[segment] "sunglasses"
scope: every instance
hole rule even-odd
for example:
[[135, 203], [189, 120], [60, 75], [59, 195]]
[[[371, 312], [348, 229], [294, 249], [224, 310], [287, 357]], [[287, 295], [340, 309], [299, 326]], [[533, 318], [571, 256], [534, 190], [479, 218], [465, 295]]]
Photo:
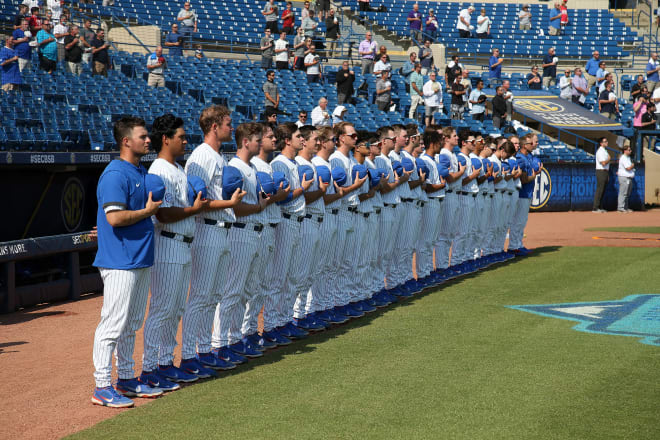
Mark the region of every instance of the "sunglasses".
[[345, 134], [343, 135], [348, 136], [354, 139], [357, 139], [358, 138], [358, 134], [357, 133], [353, 133], [351, 134]]

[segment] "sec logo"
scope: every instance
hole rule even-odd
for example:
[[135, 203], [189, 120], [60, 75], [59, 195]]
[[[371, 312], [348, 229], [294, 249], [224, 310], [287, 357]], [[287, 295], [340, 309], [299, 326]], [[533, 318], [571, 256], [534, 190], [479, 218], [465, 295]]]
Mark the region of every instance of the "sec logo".
[[533, 193], [530, 207], [533, 209], [537, 209], [541, 208], [546, 205], [550, 198], [552, 190], [552, 184], [550, 175], [548, 171], [543, 167], [540, 174], [536, 176], [535, 181], [535, 187]]
[[527, 99], [515, 99], [515, 106], [527, 110], [537, 112], [563, 112], [565, 108], [561, 105], [547, 100]]
[[80, 225], [82, 219], [84, 200], [85, 195], [83, 186], [79, 179], [71, 177], [65, 183], [61, 199], [61, 214], [64, 225], [68, 232], [74, 232]]

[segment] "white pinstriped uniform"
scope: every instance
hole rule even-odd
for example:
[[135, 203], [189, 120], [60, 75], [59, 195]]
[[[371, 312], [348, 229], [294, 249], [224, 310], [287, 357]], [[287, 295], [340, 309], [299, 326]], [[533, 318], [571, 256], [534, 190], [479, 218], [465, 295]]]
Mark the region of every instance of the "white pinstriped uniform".
[[[189, 217], [173, 223], [160, 223], [155, 216], [151, 216], [155, 226], [154, 239], [154, 265], [151, 271], [151, 295], [149, 303], [149, 311], [144, 328], [143, 370], [152, 371], [159, 365], [168, 365], [173, 363], [177, 329], [184, 310], [190, 284], [191, 270], [191, 257], [190, 244], [182, 241], [182, 237], [193, 237], [195, 226], [194, 217]], [[183, 168], [178, 163], [172, 164], [163, 158], [157, 158], [149, 168], [149, 173], [160, 176], [163, 180], [166, 189], [161, 208], [176, 207], [182, 208], [188, 206], [188, 182]], [[160, 235], [162, 231], [178, 234], [174, 239]]]
[[[354, 262], [356, 268], [352, 292], [353, 301], [359, 301], [372, 297], [371, 285], [368, 273], [371, 263], [371, 255], [374, 245], [369, 232], [370, 227], [373, 223], [374, 218], [373, 198], [368, 198], [359, 202], [357, 206], [357, 211], [354, 215], [356, 234], [355, 232], [356, 259]], [[359, 195], [369, 193], [369, 177], [365, 181], [356, 191], [359, 201]], [[351, 166], [353, 167], [358, 164], [357, 160], [353, 157], [351, 160]], [[366, 162], [361, 165], [367, 166]]]
[[[380, 241], [384, 239], [380, 226], [384, 208], [382, 196], [380, 191], [376, 191], [374, 196], [370, 199], [373, 212], [367, 219], [367, 223], [365, 232], [368, 248], [368, 269], [365, 278], [369, 281], [365, 281], [368, 287], [367, 290], [373, 294], [385, 288], [383, 265], [384, 263], [379, 252], [381, 246]], [[375, 159], [365, 158], [365, 164], [368, 169], [376, 169]]]
[[[486, 200], [488, 198], [488, 183], [485, 181], [479, 184], [477, 180], [485, 175], [485, 171], [482, 162], [478, 177], [474, 179], [478, 191], [478, 195], [474, 201], [474, 218], [473, 227], [468, 249], [468, 259], [473, 260], [479, 258], [481, 255], [481, 247], [484, 242], [484, 237], [483, 233], [484, 229], [484, 216], [486, 209]], [[469, 160], [477, 159], [480, 163], [482, 159], [473, 152], [469, 153]]]
[[[297, 273], [297, 268], [291, 266], [292, 256], [297, 253], [300, 245], [301, 223], [297, 219], [305, 216], [305, 206], [304, 195], [300, 196], [280, 206], [283, 217], [275, 231], [275, 248], [273, 258], [273, 273], [272, 284], [266, 296], [264, 311], [264, 330], [268, 331], [288, 323], [293, 312], [292, 308], [296, 292], [294, 286], [298, 285], [301, 274]], [[284, 173], [289, 182], [292, 192], [301, 186], [296, 162], [280, 154], [271, 161], [272, 170]], [[292, 216], [288, 220], [286, 216]]]
[[[229, 232], [228, 238], [231, 257], [223, 295], [216, 309], [213, 325], [212, 344], [213, 348], [220, 348], [240, 341], [242, 337], [241, 330], [248, 301], [252, 298], [257, 288], [259, 277], [258, 273], [264, 266], [265, 249], [261, 245], [261, 232], [268, 216], [263, 211], [245, 216], [237, 216], [235, 224]], [[250, 164], [245, 162], [238, 157], [234, 157], [229, 161], [229, 165], [239, 170], [242, 176], [243, 182], [242, 190], [246, 192], [241, 203], [252, 205], [258, 205], [256, 169]]]
[[[396, 222], [398, 219], [399, 210], [398, 206], [401, 202], [398, 193], [398, 188], [393, 189], [395, 190], [382, 194], [382, 203], [389, 206], [384, 206], [379, 219], [379, 226], [378, 233], [379, 237], [378, 256], [380, 260], [377, 265], [377, 270], [381, 272], [382, 278], [386, 281], [388, 289], [396, 286], [392, 284], [394, 278], [395, 262], [398, 260], [393, 256], [393, 252], [395, 243], [395, 232], [398, 230]], [[392, 166], [391, 159], [382, 153], [375, 158], [375, 165], [379, 168], [385, 169], [388, 174], [388, 182], [393, 184], [396, 180]]]
[[[502, 249], [498, 247], [499, 236], [500, 238], [504, 226], [505, 204], [505, 195], [502, 191], [506, 191], [507, 182], [503, 179], [494, 184], [494, 193], [491, 211], [491, 218], [493, 219], [489, 229], [489, 253], [496, 253], [501, 251]], [[502, 161], [494, 154], [489, 158], [492, 163], [497, 164], [499, 170], [496, 174], [494, 170], [494, 177], [498, 177], [503, 176], [501, 169]]]
[[[222, 296], [230, 258], [228, 238], [228, 229], [221, 227], [222, 224], [235, 222], [233, 209], [227, 209], [207, 211], [196, 215], [195, 240], [191, 248], [192, 258], [192, 271], [190, 291], [182, 322], [182, 359], [195, 357], [196, 352], [207, 353], [212, 350], [211, 339], [215, 309]], [[207, 144], [201, 144], [193, 152], [187, 162], [185, 169], [187, 174], [200, 177], [207, 185], [207, 198], [211, 200], [222, 200], [222, 178], [223, 168], [227, 163], [224, 157]], [[205, 224], [204, 219], [218, 221], [216, 225]]]
[[[392, 284], [388, 283], [388, 288], [396, 287], [406, 281], [405, 275], [407, 274], [406, 265], [412, 266], [412, 252], [409, 259], [407, 248], [411, 240], [412, 232], [409, 226], [409, 220], [411, 213], [409, 202], [403, 202], [403, 199], [410, 199], [412, 194], [408, 183], [403, 183], [396, 188], [397, 194], [401, 202], [397, 208], [397, 216], [394, 227], [394, 236], [395, 238], [393, 251], [394, 255]], [[401, 162], [401, 151], [398, 153], [393, 150], [389, 152], [389, 157], [392, 162], [397, 161]], [[410, 179], [415, 179], [411, 174]]]
[[[352, 301], [353, 289], [355, 286], [355, 268], [354, 264], [358, 254], [356, 233], [355, 214], [349, 211], [349, 207], [356, 210], [359, 203], [357, 190], [341, 198], [341, 207], [337, 218], [338, 222], [337, 246], [334, 260], [338, 267], [337, 272], [336, 282], [332, 289], [336, 305], [345, 305]], [[345, 186], [349, 186], [353, 184], [352, 165], [349, 158], [344, 155], [341, 151], [337, 150], [330, 157], [330, 161], [332, 168], [340, 167], [345, 171], [347, 178]]]
[[[474, 211], [475, 212], [476, 201], [472, 194], [478, 193], [478, 186], [475, 179], [462, 186], [461, 191], [468, 194], [464, 194], [459, 197], [459, 212], [460, 224], [458, 230], [457, 238], [455, 241], [457, 262], [462, 263], [472, 258], [469, 250], [474, 227], [475, 219]], [[464, 173], [459, 180], [468, 177], [473, 171], [471, 161], [469, 157], [462, 153], [457, 153], [466, 159], [466, 165]]]
[[[451, 265], [457, 264], [457, 260], [455, 254], [457, 233], [461, 219], [459, 209], [459, 198], [457, 191], [461, 189], [461, 179], [460, 177], [455, 181], [447, 184], [445, 191], [445, 199], [443, 203], [442, 216], [442, 227], [440, 233], [441, 240], [441, 245], [436, 248], [436, 266], [441, 269], [447, 268], [450, 263], [450, 248], [451, 250]], [[459, 167], [457, 159], [455, 155], [452, 151], [442, 148], [439, 154], [446, 155], [450, 160], [450, 173], [454, 173], [458, 171]]]
[[[417, 188], [411, 189], [409, 184], [405, 186], [407, 190], [407, 195], [401, 197], [412, 199], [412, 202], [404, 202], [403, 206], [405, 210], [404, 220], [401, 225], [399, 233], [402, 237], [400, 247], [403, 252], [403, 262], [399, 266], [400, 269], [399, 284], [404, 283], [409, 280], [413, 279], [412, 261], [413, 255], [417, 249], [419, 237], [421, 212], [418, 202], [423, 201]], [[409, 182], [419, 180], [419, 175], [415, 159], [411, 154], [402, 149], [400, 153], [401, 158], [407, 158], [411, 160], [414, 166]]]
[[[419, 279], [430, 275], [433, 270], [433, 249], [438, 242], [442, 223], [441, 209], [444, 196], [444, 188], [427, 194], [427, 201], [422, 209], [421, 224], [421, 236], [420, 245], [416, 259], [417, 275]], [[429, 170], [425, 183], [435, 185], [440, 184], [440, 178], [434, 158], [424, 153], [421, 157]]]
[[[311, 293], [310, 289], [313, 282], [314, 267], [313, 264], [316, 259], [319, 252], [320, 234], [321, 227], [325, 214], [325, 208], [323, 197], [321, 197], [311, 203], [305, 203], [305, 212], [307, 216], [313, 216], [304, 220], [301, 225], [301, 244], [297, 252], [292, 258], [292, 264], [299, 273], [299, 281], [297, 285], [294, 285], [296, 295], [294, 301], [291, 305], [293, 315], [296, 319], [300, 319], [304, 318], [307, 312], [307, 305], [311, 300]], [[312, 192], [319, 190], [319, 184], [317, 171], [313, 163], [298, 155], [295, 160], [298, 165], [306, 165], [311, 167], [314, 172], [313, 182], [307, 191]]]
[[[306, 312], [309, 313], [329, 309], [337, 305], [331, 289], [335, 285], [338, 275], [338, 266], [334, 259], [336, 254], [338, 226], [338, 211], [342, 203], [340, 198], [325, 206], [325, 216], [319, 232], [320, 237], [317, 252], [310, 271], [313, 277], [313, 283], [311, 289], [311, 293], [306, 306]], [[331, 170], [331, 166], [329, 162], [319, 156], [312, 158], [312, 162], [316, 167], [325, 166]], [[337, 193], [332, 178], [325, 194], [330, 195]]]
[[[507, 222], [507, 229], [509, 230], [509, 234], [511, 234], [511, 228], [513, 224], [515, 215], [519, 208], [519, 191], [522, 187], [522, 183], [519, 177], [512, 181], [514, 182], [509, 184], [509, 210]], [[521, 237], [521, 243], [522, 241], [522, 235]], [[519, 163], [517, 166], [520, 167]], [[506, 237], [503, 238], [505, 241]], [[524, 229], [523, 234], [524, 236]]]
[[[483, 240], [482, 249], [483, 255], [488, 255], [492, 253], [492, 237], [494, 236], [493, 232], [497, 221], [497, 216], [498, 207], [496, 207], [496, 202], [494, 178], [492, 176], [487, 179], [487, 191], [488, 195], [485, 199], [485, 211], [482, 217], [482, 234]], [[482, 165], [486, 159], [482, 157]]]
[[[245, 313], [242, 328], [242, 334], [247, 336], [258, 332], [258, 317], [264, 305], [266, 295], [273, 283], [273, 273], [275, 265], [271, 263], [274, 254], [275, 236], [275, 229], [282, 219], [280, 209], [275, 203], [267, 206], [264, 211], [265, 219], [264, 229], [261, 234], [261, 244], [263, 247], [263, 266], [253, 274], [257, 287], [252, 297], [248, 302]], [[263, 172], [272, 176], [273, 171], [271, 165], [258, 157], [253, 157], [250, 162], [258, 172]]]

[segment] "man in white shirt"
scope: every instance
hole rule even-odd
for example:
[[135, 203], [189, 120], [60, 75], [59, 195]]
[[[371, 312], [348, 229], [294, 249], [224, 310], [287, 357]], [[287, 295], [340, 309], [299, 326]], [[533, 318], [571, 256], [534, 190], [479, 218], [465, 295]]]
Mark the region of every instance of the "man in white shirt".
[[459, 36], [462, 38], [470, 38], [470, 32], [475, 28], [470, 24], [471, 18], [471, 14], [476, 9], [472, 6], [469, 7], [460, 11], [457, 23], [457, 28], [459, 32]]
[[311, 125], [316, 127], [323, 126], [332, 126], [332, 121], [330, 113], [327, 110], [328, 101], [325, 97], [321, 97], [318, 102], [318, 106], [313, 109], [311, 116]]
[[389, 60], [389, 56], [388, 55], [384, 55], [375, 63], [374, 68], [374, 72], [373, 72], [376, 76], [380, 75], [382, 71], [386, 70], [391, 73], [392, 67]]
[[306, 110], [300, 110], [299, 113], [299, 117], [297, 121], [295, 123], [299, 128], [303, 126], [308, 124], [307, 121], [307, 119], [308, 115]]
[[61, 0], [47, 0], [47, 6], [49, 10], [50, 10], [52, 14], [52, 18], [55, 22], [59, 22], [63, 11], [62, 4]]
[[311, 43], [309, 47], [309, 53], [305, 57], [304, 61], [304, 65], [306, 69], [307, 79], [308, 83], [320, 82], [321, 79], [320, 58], [315, 52], [315, 44]]
[[609, 170], [611, 158], [606, 148], [608, 147], [608, 139], [602, 136], [599, 140], [599, 146], [596, 152], [596, 181], [597, 185], [593, 202], [593, 212], [598, 213], [607, 212], [602, 207], [602, 201], [606, 186], [609, 179]]
[[277, 70], [288, 70], [289, 66], [288, 59], [289, 59], [288, 46], [287, 36], [286, 32], [282, 31], [279, 39], [275, 41], [274, 45], [274, 49], [276, 66]]
[[635, 176], [634, 165], [631, 159], [632, 149], [630, 145], [625, 145], [623, 152], [619, 159], [619, 164], [617, 174], [619, 183], [618, 202], [617, 208], [618, 212], [633, 212], [629, 208], [629, 198], [632, 191], [633, 180]]
[[484, 122], [484, 118], [487, 114], [487, 110], [485, 105], [486, 99], [485, 95], [482, 91], [484, 86], [483, 80], [479, 79], [477, 82], [476, 88], [470, 93], [469, 97], [469, 101], [472, 105], [471, 114], [473, 119]]
[[442, 89], [440, 84], [436, 79], [436, 73], [433, 71], [429, 73], [429, 80], [423, 85], [423, 92], [425, 107], [425, 119], [426, 125], [430, 125], [432, 120], [432, 115], [437, 111], [441, 110], [443, 105], [442, 100]]
[[58, 61], [61, 61], [65, 59], [65, 49], [64, 40], [69, 32], [68, 27], [66, 24], [66, 17], [62, 16], [62, 17], [58, 19], [54, 19], [57, 23], [53, 29], [53, 33], [56, 39], [57, 45], [57, 49]]
[[560, 79], [559, 84], [560, 94], [560, 98], [570, 101], [572, 98], [572, 89], [571, 72], [570, 68], [565, 70], [565, 75]]

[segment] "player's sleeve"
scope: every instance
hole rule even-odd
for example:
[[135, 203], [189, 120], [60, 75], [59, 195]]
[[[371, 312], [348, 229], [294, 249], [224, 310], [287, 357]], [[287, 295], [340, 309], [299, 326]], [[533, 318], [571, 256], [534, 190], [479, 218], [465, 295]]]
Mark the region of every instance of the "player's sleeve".
[[128, 206], [129, 191], [127, 178], [117, 171], [110, 171], [105, 173], [104, 173], [99, 181], [97, 190], [99, 203], [103, 208], [106, 213], [115, 210], [126, 210]]

